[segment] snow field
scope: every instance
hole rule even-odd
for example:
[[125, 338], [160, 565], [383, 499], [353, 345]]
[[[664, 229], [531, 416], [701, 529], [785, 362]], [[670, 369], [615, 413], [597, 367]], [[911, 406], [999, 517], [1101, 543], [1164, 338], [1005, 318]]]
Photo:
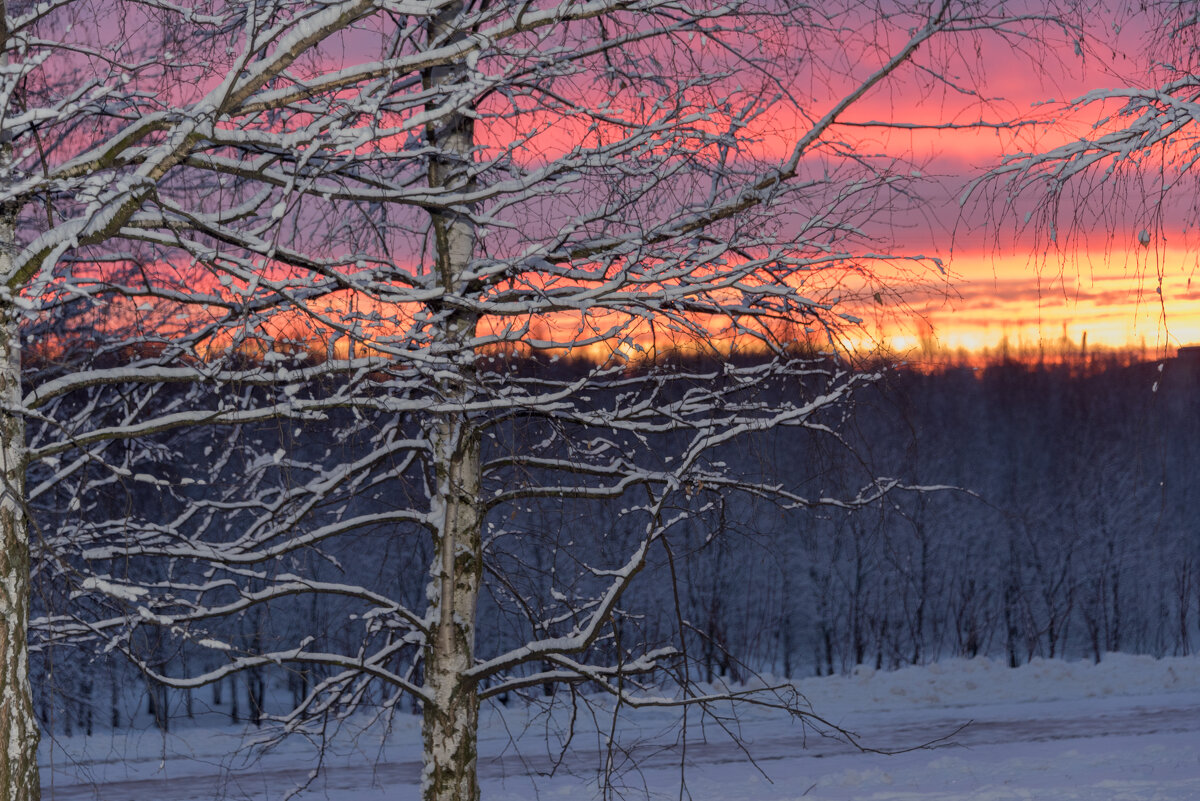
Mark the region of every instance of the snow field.
[[[1101, 664], [1039, 659], [1014, 670], [992, 660], [953, 660], [886, 673], [863, 668], [848, 676], [803, 679], [795, 683], [820, 715], [859, 734], [864, 745], [888, 750], [910, 748], [965, 728], [939, 747], [890, 755], [860, 753], [763, 709], [744, 707], [736, 725], [758, 763], [756, 768], [714, 723], [689, 715], [685, 798], [702, 801], [1190, 801], [1200, 800], [1200, 658], [1150, 658], [1110, 653]], [[65, 738], [43, 744], [43, 786], [46, 800], [162, 801], [221, 798], [272, 801], [303, 780], [316, 761], [311, 745], [298, 739], [255, 759], [234, 755], [240, 731], [202, 726], [164, 735], [148, 731]], [[547, 714], [516, 706], [486, 708], [481, 721], [480, 771], [485, 801], [599, 798], [601, 755], [611, 718], [606, 709], [578, 716], [567, 759], [555, 770], [556, 746], [570, 725], [563, 708]], [[416, 798], [420, 770], [419, 717], [399, 714], [389, 731], [342, 732], [325, 758], [325, 773], [299, 798], [308, 801], [368, 801]], [[621, 748], [616, 784], [624, 798], [680, 798], [679, 716], [657, 710], [619, 714], [616, 741]]]

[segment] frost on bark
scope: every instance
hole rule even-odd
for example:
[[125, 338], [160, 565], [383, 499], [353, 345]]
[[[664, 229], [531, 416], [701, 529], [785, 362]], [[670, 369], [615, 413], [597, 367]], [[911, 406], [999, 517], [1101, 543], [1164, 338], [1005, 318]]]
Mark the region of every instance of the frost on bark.
[[[20, 344], [16, 313], [9, 302], [0, 305], [0, 400], [4, 408], [0, 415], [0, 454], [3, 484], [0, 488], [0, 596], [0, 733], [0, 792], [7, 801], [33, 801], [40, 796], [36, 756], [38, 739], [38, 725], [34, 714], [29, 675], [27, 636], [29, 593], [29, 544], [24, 507], [25, 429], [23, 417], [16, 413], [21, 403], [20, 380]], [[0, 208], [0, 274], [5, 274], [10, 263], [16, 215], [13, 207]]]

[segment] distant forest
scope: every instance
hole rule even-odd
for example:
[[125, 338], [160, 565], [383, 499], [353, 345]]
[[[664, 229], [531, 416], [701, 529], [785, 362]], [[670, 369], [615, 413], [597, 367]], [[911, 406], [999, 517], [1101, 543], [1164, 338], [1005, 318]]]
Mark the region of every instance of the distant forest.
[[[990, 656], [1017, 666], [1037, 657], [1102, 660], [1109, 651], [1182, 656], [1200, 647], [1200, 358], [1145, 362], [1002, 363], [928, 371], [890, 367], [826, 422], [843, 435], [849, 448], [835, 450], [803, 431], [781, 431], [714, 457], [755, 476], [784, 475], [812, 498], [845, 495], [881, 476], [903, 482], [879, 503], [852, 512], [832, 505], [790, 510], [744, 494], [719, 498], [703, 485], [688, 489], [688, 498], [709, 499], [702, 513], [682, 518], [670, 551], [654, 552], [636, 592], [622, 601], [621, 634], [652, 644], [683, 628], [689, 648], [687, 667], [708, 680], [745, 681], [758, 674], [793, 677], [849, 672], [859, 665], [885, 670], [952, 657]], [[113, 650], [39, 645], [35, 635], [34, 674], [45, 726], [64, 733], [130, 725], [149, 712], [160, 727], [204, 707], [243, 722], [290, 708], [319, 676], [315, 672], [262, 668], [196, 691], [167, 691], [151, 686]], [[628, 533], [622, 499], [602, 507], [548, 497], [489, 521], [490, 544], [505, 567], [503, 583], [490, 578], [480, 611], [480, 658], [527, 640], [531, 604], [553, 605], [553, 586], [582, 562], [602, 563]], [[306, 569], [328, 581], [349, 575], [419, 605], [431, 556], [427, 541], [394, 524], [361, 530], [323, 551]], [[346, 418], [290, 431], [269, 427], [240, 434], [238, 456], [222, 460], [225, 481], [235, 482], [240, 469], [286, 449], [295, 463], [351, 453], [364, 423]], [[282, 627], [300, 627], [330, 640], [359, 635], [323, 624], [345, 616], [306, 602], [227, 622], [224, 637], [253, 651]], [[105, 515], [168, 518], [182, 506], [150, 488], [113, 485]], [[180, 675], [214, 652], [155, 638], [152, 627], [122, 645], [151, 655], [155, 666]], [[413, 474], [400, 474], [389, 488], [372, 487], [313, 515], [363, 514], [403, 501]], [[61, 569], [35, 569], [36, 617], [72, 613]], [[34, 512], [40, 532], [70, 531], [70, 518], [88, 513], [63, 490], [46, 493]], [[210, 450], [235, 437], [219, 433], [163, 436], [163, 448]], [[765, 402], [788, 386], [762, 387]], [[536, 435], [513, 426], [512, 437]]]

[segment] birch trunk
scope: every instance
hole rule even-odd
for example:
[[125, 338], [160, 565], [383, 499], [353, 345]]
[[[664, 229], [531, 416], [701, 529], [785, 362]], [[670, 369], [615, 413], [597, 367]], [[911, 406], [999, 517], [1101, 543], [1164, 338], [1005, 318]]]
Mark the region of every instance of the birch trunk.
[[[29, 543], [24, 501], [25, 445], [25, 420], [16, 412], [21, 402], [21, 356], [17, 314], [10, 302], [0, 301], [0, 427], [0, 470], [3, 482], [0, 488], [0, 605], [0, 784], [0, 793], [6, 801], [38, 801], [40, 789], [36, 758], [39, 730], [34, 711], [29, 675], [27, 636], [30, 570]], [[0, 205], [0, 276], [9, 274], [14, 246], [16, 210], [11, 204]], [[6, 144], [0, 157], [7, 163], [11, 157], [11, 145]]]
[[[29, 674], [27, 635], [30, 588], [30, 564], [28, 530], [25, 514], [25, 420], [17, 411], [21, 404], [21, 351], [17, 311], [8, 296], [19, 288], [9, 286], [0, 300], [0, 476], [0, 655], [0, 792], [6, 801], [39, 801], [40, 782], [37, 764], [37, 749], [40, 730], [35, 714]], [[16, 227], [19, 208], [17, 201], [0, 202], [0, 276], [11, 276], [16, 245]], [[0, 0], [0, 41], [4, 42], [0, 66], [7, 68], [10, 63], [8, 49], [11, 45], [7, 2]], [[0, 144], [0, 173], [8, 178], [13, 160], [13, 145], [7, 133]]]
[[[434, 417], [431, 433], [436, 486], [431, 505], [435, 544], [430, 574], [428, 621], [432, 630], [426, 652], [423, 730], [425, 768], [422, 789], [424, 801], [478, 801], [479, 791], [476, 773], [479, 700], [477, 684], [466, 675], [474, 661], [477, 601], [482, 573], [481, 519], [478, 508], [481, 477], [480, 440], [465, 409], [474, 385], [474, 356], [471, 343], [479, 317], [454, 305], [453, 299], [467, 290], [464, 278], [474, 252], [474, 225], [463, 213], [448, 209], [432, 213], [435, 276], [445, 300], [429, 307], [435, 321], [434, 347], [442, 364], [449, 363], [436, 384], [444, 410]], [[438, 153], [431, 160], [428, 179], [431, 187], [465, 189], [472, 183], [469, 173], [474, 145], [472, 120], [457, 112], [426, 128], [426, 138]], [[464, 5], [452, 2], [430, 23], [428, 31], [430, 45], [460, 38], [466, 33], [455, 26]], [[451, 88], [469, 78], [467, 65], [462, 62], [427, 70], [423, 77], [426, 89]], [[447, 102], [444, 98], [431, 101], [435, 104]]]
[[467, 421], [447, 414], [438, 419], [434, 438], [438, 489], [433, 506], [439, 519], [430, 590], [432, 638], [425, 662], [425, 688], [430, 699], [425, 702], [423, 724], [425, 763], [423, 798], [427, 801], [475, 801], [480, 797], [476, 774], [479, 698], [476, 683], [465, 675], [474, 662], [476, 605], [482, 571], [480, 521], [477, 502], [480, 480], [479, 439], [467, 429]]

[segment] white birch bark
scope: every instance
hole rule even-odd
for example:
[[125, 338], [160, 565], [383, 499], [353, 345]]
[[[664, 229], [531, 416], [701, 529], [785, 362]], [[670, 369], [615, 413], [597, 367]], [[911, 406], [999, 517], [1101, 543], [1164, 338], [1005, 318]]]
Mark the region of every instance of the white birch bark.
[[480, 797], [476, 774], [479, 695], [476, 680], [468, 674], [474, 663], [476, 608], [482, 573], [482, 559], [478, 494], [480, 483], [479, 440], [463, 417], [448, 413], [439, 417], [434, 439], [438, 491], [432, 502], [438, 529], [431, 575], [429, 621], [432, 632], [425, 663], [425, 688], [427, 693], [423, 723], [425, 766], [423, 793], [424, 801], [473, 801]]
[[[37, 801], [40, 797], [40, 782], [37, 766], [38, 722], [34, 713], [27, 641], [30, 587], [30, 557], [25, 505], [25, 423], [18, 411], [21, 405], [21, 363], [18, 315], [9, 298], [0, 298], [0, 476], [0, 650], [0, 794], [9, 801]], [[16, 246], [17, 202], [0, 202], [0, 275], [9, 275]], [[0, 174], [8, 175], [13, 161], [13, 144], [6, 132], [0, 145]], [[0, 0], [0, 41], [7, 42], [9, 34], [7, 3]], [[8, 52], [0, 54], [0, 65], [9, 66]]]
[[[437, 362], [451, 365], [437, 385], [446, 410], [432, 419], [432, 440], [436, 485], [431, 507], [435, 544], [426, 620], [431, 634], [427, 646], [423, 729], [425, 768], [422, 790], [424, 801], [474, 801], [480, 797], [476, 773], [479, 696], [476, 680], [468, 674], [474, 664], [476, 607], [482, 575], [480, 488], [480, 440], [464, 407], [475, 385], [472, 347], [478, 316], [453, 306], [474, 251], [474, 226], [465, 216], [452, 210], [433, 214], [435, 277], [449, 304], [431, 304], [437, 327], [434, 347], [441, 350]], [[426, 128], [427, 140], [440, 152], [432, 159], [428, 173], [431, 187], [461, 190], [467, 187], [474, 135], [471, 118], [455, 112]], [[453, 3], [429, 23], [429, 44], [465, 34], [454, 25], [464, 6]], [[428, 70], [423, 78], [427, 88], [451, 87], [465, 78], [466, 64], [460, 62]]]
[[[0, 540], [0, 709], [0, 793], [6, 801], [35, 801], [41, 796], [36, 756], [39, 733], [30, 684], [27, 639], [30, 578], [29, 542], [24, 499], [25, 471], [25, 420], [17, 411], [21, 404], [21, 363], [18, 318], [10, 302], [0, 301], [0, 412]], [[0, 274], [5, 274], [11, 262], [16, 219], [15, 203], [0, 207]], [[11, 146], [5, 145], [1, 158], [6, 162], [11, 159]]]

